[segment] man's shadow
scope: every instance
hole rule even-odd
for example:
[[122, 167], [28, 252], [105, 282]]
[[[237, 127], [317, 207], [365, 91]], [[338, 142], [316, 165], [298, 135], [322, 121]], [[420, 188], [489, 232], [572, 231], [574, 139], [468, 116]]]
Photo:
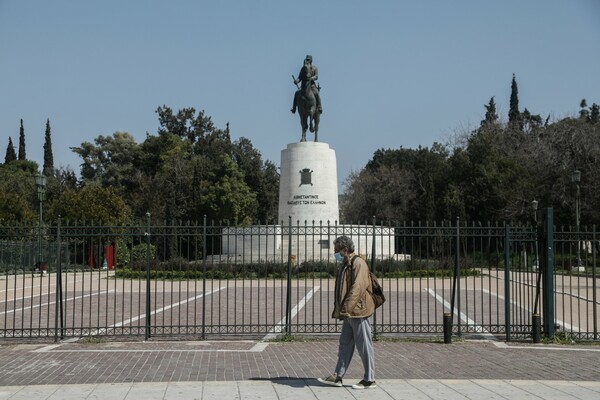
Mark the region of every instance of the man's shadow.
[[270, 381], [275, 384], [286, 385], [295, 388], [301, 388], [311, 386], [323, 386], [316, 378], [310, 377], [282, 377], [262, 378], [256, 377], [258, 378], [251, 378], [248, 380], [255, 381]]

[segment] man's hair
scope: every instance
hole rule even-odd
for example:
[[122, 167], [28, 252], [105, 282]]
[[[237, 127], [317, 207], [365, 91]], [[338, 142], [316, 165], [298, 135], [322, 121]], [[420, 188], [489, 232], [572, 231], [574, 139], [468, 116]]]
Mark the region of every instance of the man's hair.
[[348, 252], [353, 253], [355, 252], [354, 244], [351, 238], [350, 238], [346, 236], [340, 236], [334, 240], [334, 246], [338, 246], [341, 249], [347, 250]]

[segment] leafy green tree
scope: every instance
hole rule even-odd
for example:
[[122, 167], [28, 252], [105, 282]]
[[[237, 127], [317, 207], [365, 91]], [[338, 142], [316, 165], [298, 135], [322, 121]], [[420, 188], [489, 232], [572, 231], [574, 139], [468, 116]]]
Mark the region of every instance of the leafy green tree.
[[6, 151], [4, 164], [8, 164], [16, 160], [17, 160], [17, 155], [14, 148], [14, 147], [11, 136], [9, 139]]
[[[443, 198], [447, 183], [448, 170], [447, 165], [448, 153], [445, 147], [435, 142], [431, 149], [421, 147], [417, 149], [377, 150], [372, 159], [367, 164], [364, 170], [359, 173], [353, 173], [346, 182], [347, 194], [343, 201], [342, 214], [345, 222], [355, 222], [367, 220], [374, 216], [380, 219], [403, 220], [433, 220], [440, 217], [443, 209]], [[386, 189], [378, 189], [379, 185]]]
[[82, 143], [80, 147], [71, 147], [71, 150], [82, 158], [81, 171], [82, 177], [86, 183], [98, 183], [106, 187], [112, 187], [120, 195], [129, 201], [131, 196], [135, 196], [134, 186], [139, 172], [135, 164], [140, 154], [140, 147], [129, 133], [123, 132], [116, 132], [111, 136], [99, 136], [94, 140], [94, 144], [87, 142]]
[[180, 110], [175, 115], [171, 108], [165, 105], [158, 107], [156, 111], [159, 117], [159, 121], [160, 127], [158, 132], [159, 136], [168, 132], [188, 141], [193, 145], [207, 134], [215, 130], [215, 126], [212, 122], [210, 117], [206, 116], [203, 110], [196, 115], [196, 110], [192, 107], [184, 108]]
[[[476, 221], [495, 221], [502, 220], [505, 208], [512, 212], [521, 208], [521, 203], [531, 201], [523, 198], [522, 194], [529, 191], [524, 189], [528, 184], [526, 172], [512, 156], [500, 145], [505, 140], [514, 140], [514, 136], [510, 134], [499, 134], [495, 131], [489, 131], [481, 129], [470, 136], [464, 155], [462, 151], [456, 159], [452, 158], [452, 169], [454, 176], [453, 180], [463, 193], [467, 220]], [[512, 144], [506, 147], [512, 148]]]
[[0, 208], [2, 209], [0, 218], [13, 221], [21, 221], [29, 219], [33, 217], [37, 208], [37, 199], [35, 182], [34, 177], [38, 168], [37, 162], [16, 160], [8, 164], [0, 165], [0, 193], [4, 193], [0, 200]]
[[214, 180], [212, 184], [204, 188], [204, 197], [209, 208], [211, 216], [216, 220], [247, 223], [251, 222], [247, 217], [251, 212], [251, 208], [255, 204], [256, 196], [244, 181], [244, 177], [243, 173], [237, 166], [233, 160], [226, 155], [222, 155], [220, 164], [218, 169], [214, 171]]
[[392, 220], [399, 221], [410, 219], [410, 204], [417, 197], [411, 185], [413, 178], [412, 172], [397, 165], [382, 165], [376, 169], [365, 168], [359, 172], [352, 172], [345, 183], [346, 191], [341, 206], [341, 223], [364, 223], [374, 216], [379, 220]]
[[131, 217], [130, 210], [124, 201], [110, 188], [105, 188], [94, 185], [90, 185], [77, 190], [70, 190], [66, 191], [57, 199], [51, 205], [48, 212], [48, 218], [55, 220], [60, 216], [64, 220], [82, 223], [87, 222], [92, 222], [101, 223], [109, 225], [117, 225], [126, 223]]
[[50, 122], [48, 118], [46, 124], [45, 136], [45, 140], [43, 148], [44, 150], [44, 155], [43, 174], [47, 176], [52, 176], [54, 172], [54, 166], [52, 146]]
[[247, 185], [256, 195], [256, 200], [251, 209], [252, 213], [248, 215], [251, 219], [266, 222], [276, 220], [278, 211], [278, 202], [279, 176], [275, 165], [269, 161], [263, 162], [260, 152], [254, 148], [249, 139], [242, 137], [234, 143], [232, 148], [233, 158], [236, 162], [239, 168], [244, 174], [244, 180]]
[[35, 215], [32, 211], [27, 201], [16, 193], [0, 191], [0, 222], [16, 222], [31, 221], [35, 219]]
[[18, 153], [18, 159], [24, 161], [22, 160], [26, 160], [26, 155], [25, 136], [23, 123], [23, 119], [21, 119], [20, 122], [19, 144]]

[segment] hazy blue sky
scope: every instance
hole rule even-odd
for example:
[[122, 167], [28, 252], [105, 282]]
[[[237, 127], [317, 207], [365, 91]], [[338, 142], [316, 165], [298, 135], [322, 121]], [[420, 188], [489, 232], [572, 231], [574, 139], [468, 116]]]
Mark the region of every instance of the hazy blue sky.
[[129, 132], [141, 143], [148, 132], [155, 135], [158, 127], [156, 108], [164, 104], [176, 110], [190, 106], [206, 112], [220, 128], [229, 122], [233, 139], [248, 137], [263, 156], [279, 165], [281, 150], [301, 137], [298, 117], [289, 112], [295, 88], [291, 76], [298, 74], [305, 55], [310, 53], [319, 69], [323, 107], [320, 138], [337, 151], [339, 182], [343, 182], [351, 170], [360, 170], [378, 148], [414, 148], [448, 141], [454, 133], [476, 128], [485, 113], [484, 106], [494, 96], [502, 119], [507, 119], [512, 73], [517, 74], [520, 107], [556, 119], [578, 113], [581, 98], [600, 104], [600, 0], [340, 1], [230, 1], [0, 0], [0, 155], [3, 161], [9, 135], [18, 147], [19, 121], [24, 120], [28, 158], [42, 163], [45, 121], [51, 121], [55, 166], [69, 166], [79, 173], [80, 159], [68, 148], [117, 131]]

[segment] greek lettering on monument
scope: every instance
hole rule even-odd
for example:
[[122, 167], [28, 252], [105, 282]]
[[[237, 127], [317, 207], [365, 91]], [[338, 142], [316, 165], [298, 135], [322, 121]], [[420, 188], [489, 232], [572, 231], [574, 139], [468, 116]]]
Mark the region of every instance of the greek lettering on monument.
[[[297, 90], [294, 95], [293, 104], [291, 111], [293, 114], [298, 109], [302, 131], [301, 142], [305, 142], [307, 129], [314, 133], [315, 137], [314, 141], [318, 143], [318, 130], [320, 119], [320, 114], [323, 112], [321, 104], [320, 91], [321, 87], [315, 84], [318, 78], [318, 68], [312, 64], [312, 56], [307, 54], [297, 79], [292, 75], [293, 81], [297, 88]], [[300, 87], [297, 83], [301, 83]]]

